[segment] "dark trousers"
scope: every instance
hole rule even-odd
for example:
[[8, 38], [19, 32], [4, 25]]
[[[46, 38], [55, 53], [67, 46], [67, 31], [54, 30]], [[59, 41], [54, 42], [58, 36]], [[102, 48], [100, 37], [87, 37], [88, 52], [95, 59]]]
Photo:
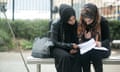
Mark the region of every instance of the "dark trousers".
[[81, 66], [79, 62], [81, 61], [79, 60], [80, 58], [79, 59], [80, 55], [79, 52], [73, 55], [71, 55], [68, 51], [58, 48], [54, 48], [52, 52], [52, 54], [55, 59], [55, 65], [57, 72], [83, 72], [81, 70]]
[[92, 62], [95, 72], [103, 72], [103, 66], [102, 59], [106, 57], [107, 56], [109, 56], [107, 54], [109, 53], [106, 51], [102, 51], [93, 49], [93, 50], [90, 51], [85, 54], [81, 55], [81, 63], [83, 71], [84, 72], [91, 72], [90, 68], [92, 67], [90, 66]]

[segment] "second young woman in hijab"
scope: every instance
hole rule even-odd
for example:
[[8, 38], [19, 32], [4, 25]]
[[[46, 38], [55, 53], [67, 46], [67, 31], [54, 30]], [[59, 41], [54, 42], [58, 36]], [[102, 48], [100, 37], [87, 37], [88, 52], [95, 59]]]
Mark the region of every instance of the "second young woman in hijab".
[[81, 72], [80, 64], [78, 63], [79, 61], [79, 50], [77, 44], [78, 44], [77, 29], [78, 25], [76, 19], [75, 11], [74, 10], [71, 6], [64, 4], [63, 3], [60, 7], [59, 11], [60, 17], [61, 18], [57, 21], [52, 23], [51, 29], [52, 33], [51, 34], [51, 38], [55, 46], [54, 47], [51, 52], [53, 56], [55, 59], [55, 65], [57, 72]]
[[96, 47], [104, 47], [108, 49], [108, 51], [98, 50], [93, 49], [86, 53], [82, 55], [81, 56], [81, 60], [80, 60], [82, 65], [83, 71], [84, 72], [91, 72], [90, 69], [91, 67], [90, 66], [92, 61], [95, 71], [96, 72], [103, 72], [103, 67], [102, 60], [103, 58], [107, 58], [110, 54], [110, 44], [109, 46], [110, 40], [109, 32], [108, 21], [106, 19], [100, 16], [97, 6], [93, 4], [89, 3], [87, 4], [85, 4], [81, 12], [80, 21], [78, 28], [78, 30], [79, 38], [80, 42], [84, 42], [89, 40], [93, 38], [94, 38], [94, 39], [96, 42]]

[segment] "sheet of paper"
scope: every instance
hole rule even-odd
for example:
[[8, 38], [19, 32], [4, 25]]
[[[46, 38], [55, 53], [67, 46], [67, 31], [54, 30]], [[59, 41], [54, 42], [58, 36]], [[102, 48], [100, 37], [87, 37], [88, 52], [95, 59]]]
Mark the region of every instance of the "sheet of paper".
[[99, 50], [108, 51], [108, 49], [104, 47], [94, 47], [94, 49]]
[[88, 41], [80, 44], [78, 46], [80, 49], [80, 54], [84, 54], [93, 49], [100, 50], [108, 51], [108, 49], [104, 47], [96, 47], [96, 43], [94, 39], [93, 38]]
[[88, 41], [80, 44], [78, 45], [80, 49], [80, 54], [83, 54], [91, 50], [92, 49], [96, 46], [96, 43], [94, 39], [92, 39]]

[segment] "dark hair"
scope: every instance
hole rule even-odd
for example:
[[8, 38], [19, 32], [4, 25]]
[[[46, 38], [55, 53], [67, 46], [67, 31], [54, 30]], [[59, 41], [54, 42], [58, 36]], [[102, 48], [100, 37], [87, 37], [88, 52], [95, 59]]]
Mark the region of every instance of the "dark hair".
[[98, 34], [99, 32], [99, 37], [95, 39], [97, 40], [100, 40], [101, 34], [100, 25], [101, 17], [98, 10], [97, 6], [93, 4], [89, 3], [87, 5], [86, 3], [81, 11], [80, 20], [78, 26], [78, 35], [84, 34], [83, 33], [85, 30], [87, 26], [84, 20], [84, 18], [87, 18], [85, 17], [89, 18], [94, 19], [93, 24], [92, 22], [91, 26], [95, 33], [95, 30]]

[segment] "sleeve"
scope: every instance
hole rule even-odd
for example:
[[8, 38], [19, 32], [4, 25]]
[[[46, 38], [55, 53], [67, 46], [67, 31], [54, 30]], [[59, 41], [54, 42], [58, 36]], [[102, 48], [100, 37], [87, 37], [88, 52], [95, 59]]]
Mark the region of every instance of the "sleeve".
[[[60, 42], [58, 38], [62, 35], [60, 35], [60, 30], [59, 29], [60, 29], [60, 26], [58, 25], [58, 22], [54, 23], [51, 25], [51, 38], [56, 48], [57, 47], [58, 48], [66, 49], [69, 50], [72, 49], [72, 43], [64, 43], [64, 42]], [[60, 36], [59, 35], [60, 35]], [[61, 39], [62, 39], [62, 38]]]
[[101, 36], [102, 46], [107, 48], [110, 49], [110, 33], [108, 23], [109, 22], [105, 19], [103, 19], [101, 23]]

